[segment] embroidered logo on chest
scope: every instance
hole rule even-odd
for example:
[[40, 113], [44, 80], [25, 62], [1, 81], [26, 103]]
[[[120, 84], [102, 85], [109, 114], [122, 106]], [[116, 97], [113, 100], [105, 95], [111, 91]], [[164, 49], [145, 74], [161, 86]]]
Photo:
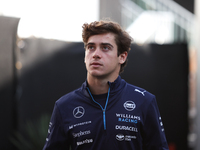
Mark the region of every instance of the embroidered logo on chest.
[[125, 109], [129, 111], [131, 111], [135, 109], [136, 108], [136, 104], [132, 101], [126, 101], [123, 106], [124, 106]]
[[85, 109], [81, 106], [76, 107], [73, 111], [73, 114], [75, 118], [80, 118], [84, 115], [85, 111]]

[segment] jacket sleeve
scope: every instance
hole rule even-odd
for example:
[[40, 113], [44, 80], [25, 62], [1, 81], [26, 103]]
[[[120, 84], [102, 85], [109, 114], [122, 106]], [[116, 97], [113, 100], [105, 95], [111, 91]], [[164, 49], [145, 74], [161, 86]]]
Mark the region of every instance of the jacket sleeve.
[[147, 109], [146, 117], [144, 122], [143, 139], [143, 146], [144, 150], [169, 150], [167, 142], [165, 135], [163, 124], [161, 118], [157, 104], [155, 97], [154, 97], [149, 105]]
[[51, 120], [49, 124], [48, 134], [46, 140], [46, 142], [43, 148], [43, 150], [69, 150], [69, 142], [68, 138], [65, 133], [61, 115], [60, 114], [58, 106], [55, 104], [53, 112], [51, 118]]

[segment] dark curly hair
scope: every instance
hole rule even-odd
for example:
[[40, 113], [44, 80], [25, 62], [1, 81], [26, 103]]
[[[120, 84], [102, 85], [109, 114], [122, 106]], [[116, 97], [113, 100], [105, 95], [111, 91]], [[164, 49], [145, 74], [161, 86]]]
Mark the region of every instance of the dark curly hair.
[[[128, 53], [130, 50], [130, 48], [132, 40], [131, 36], [124, 30], [121, 27], [118, 23], [112, 21], [102, 20], [100, 21], [96, 21], [89, 24], [87, 23], [83, 24], [82, 29], [83, 27], [82, 33], [82, 37], [84, 44], [85, 45], [86, 45], [90, 36], [107, 33], [114, 33], [115, 35], [115, 39], [118, 49], [118, 56], [124, 52], [126, 51]], [[127, 59], [122, 65], [121, 63], [120, 73], [122, 73], [127, 63]]]

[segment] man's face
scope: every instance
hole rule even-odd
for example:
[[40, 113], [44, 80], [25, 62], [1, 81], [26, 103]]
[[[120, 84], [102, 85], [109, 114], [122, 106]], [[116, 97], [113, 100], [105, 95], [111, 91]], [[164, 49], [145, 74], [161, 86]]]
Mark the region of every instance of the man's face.
[[85, 48], [86, 49], [85, 54], [85, 59], [86, 67], [88, 72], [88, 76], [96, 77], [101, 78], [107, 78], [112, 80], [112, 79], [117, 77], [119, 74], [121, 64], [125, 62], [127, 54], [127, 53], [119, 55], [118, 57], [117, 53], [117, 46], [115, 41], [115, 37], [113, 33], [104, 33], [106, 34], [94, 35], [89, 38]]

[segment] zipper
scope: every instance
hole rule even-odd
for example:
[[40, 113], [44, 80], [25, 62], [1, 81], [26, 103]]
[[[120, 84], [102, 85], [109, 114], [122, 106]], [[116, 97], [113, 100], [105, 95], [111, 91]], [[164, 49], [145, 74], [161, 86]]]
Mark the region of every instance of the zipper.
[[97, 102], [95, 101], [88, 87], [87, 88], [87, 89], [92, 99], [95, 103], [99, 105], [102, 110], [103, 114], [103, 118], [104, 130], [106, 130], [106, 113], [105, 115], [107, 105], [108, 103], [109, 95], [110, 91], [110, 87], [109, 86], [108, 93], [105, 106], [104, 108]]

